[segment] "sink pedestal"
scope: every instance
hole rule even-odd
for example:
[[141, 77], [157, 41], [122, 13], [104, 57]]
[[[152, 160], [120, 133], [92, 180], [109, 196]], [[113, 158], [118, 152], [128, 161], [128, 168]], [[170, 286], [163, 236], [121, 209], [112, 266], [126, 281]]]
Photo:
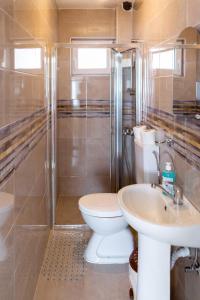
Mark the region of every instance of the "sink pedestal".
[[171, 245], [157, 241], [150, 238], [142, 234], [139, 234], [138, 247], [139, 245], [138, 264], [138, 275], [137, 296], [137, 300], [170, 300], [170, 265]]

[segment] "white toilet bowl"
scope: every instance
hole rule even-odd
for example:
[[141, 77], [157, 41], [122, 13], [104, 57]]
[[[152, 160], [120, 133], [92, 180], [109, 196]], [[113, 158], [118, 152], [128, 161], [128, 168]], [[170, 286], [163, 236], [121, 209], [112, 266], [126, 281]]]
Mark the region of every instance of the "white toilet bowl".
[[107, 193], [100, 193], [98, 194], [93, 194], [87, 195], [83, 197], [79, 200], [79, 208], [85, 221], [88, 225], [93, 231], [93, 234], [86, 249], [85, 254], [85, 260], [91, 263], [102, 264], [119, 264], [128, 263], [129, 257], [133, 250], [133, 237], [124, 218], [121, 210], [118, 204], [117, 194]]

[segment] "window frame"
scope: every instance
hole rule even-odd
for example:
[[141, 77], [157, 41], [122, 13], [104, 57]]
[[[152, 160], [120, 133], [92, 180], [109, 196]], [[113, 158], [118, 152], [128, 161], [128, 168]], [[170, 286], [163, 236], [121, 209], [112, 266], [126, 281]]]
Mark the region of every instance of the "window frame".
[[[175, 50], [172, 48], [168, 48], [170, 49], [164, 49], [156, 51], [155, 50], [152, 54], [152, 67], [154, 71], [161, 70], [163, 70], [174, 71], [175, 55]], [[168, 53], [172, 53], [173, 56], [172, 59], [173, 66], [169, 67], [170, 68], [163, 67], [161, 60], [162, 59], [164, 58], [160, 56], [164, 56], [162, 55]], [[158, 56], [158, 60], [155, 62], [159, 64], [155, 66], [154, 63], [155, 65], [154, 58], [156, 56]]]
[[[107, 67], [105, 68], [98, 68], [90, 69], [92, 68], [84, 69], [79, 69], [78, 66], [78, 50], [82, 48], [75, 48], [71, 50], [71, 74], [74, 76], [79, 75], [109, 75], [111, 72], [111, 66], [110, 49], [100, 47], [102, 48], [93, 48], [96, 49], [106, 49], [107, 51]], [[103, 45], [104, 44], [112, 43], [115, 41], [112, 39], [107, 40], [105, 39], [81, 39], [75, 38], [77, 39], [71, 39], [71, 42], [75, 44], [87, 44], [87, 45], [91, 44], [91, 46], [98, 43], [99, 44]], [[90, 48], [87, 49], [92, 49], [92, 47]]]
[[[20, 47], [16, 47], [12, 50], [14, 50], [13, 61], [13, 67], [15, 71], [30, 72], [37, 73], [43, 69], [43, 56], [44, 58], [43, 48], [38, 46], [30, 46], [32, 47], [26, 46], [22, 46]], [[40, 67], [31, 68], [29, 67], [24, 68], [23, 66], [21, 67], [16, 67], [15, 53], [17, 53], [14, 51], [19, 50], [31, 50], [34, 49], [39, 49], [40, 51]]]

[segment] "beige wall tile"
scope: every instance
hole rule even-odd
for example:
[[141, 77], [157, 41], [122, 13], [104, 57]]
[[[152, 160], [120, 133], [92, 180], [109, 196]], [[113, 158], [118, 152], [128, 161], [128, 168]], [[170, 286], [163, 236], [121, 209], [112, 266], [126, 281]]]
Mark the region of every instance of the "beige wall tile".
[[5, 1], [6, 0], [0, 0], [0, 8], [4, 10], [12, 16], [13, 10], [13, 0], [9, 0]]
[[109, 118], [88, 118], [87, 121], [87, 138], [92, 138], [96, 139], [101, 138], [107, 140], [105, 141], [109, 141], [110, 135], [110, 122]]
[[127, 11], [122, 10], [121, 6], [116, 9], [116, 32], [117, 42], [120, 43], [130, 43], [132, 39], [132, 10], [127, 12]]
[[58, 19], [59, 17], [58, 30], [59, 42], [68, 42], [71, 37], [115, 37], [115, 10], [110, 9], [102, 10], [101, 9], [97, 10], [67, 9], [68, 10], [59, 10]]
[[67, 138], [84, 138], [86, 137], [87, 123], [86, 118], [61, 118], [63, 119], [58, 119], [58, 137], [66, 139]]
[[[1, 235], [6, 246], [7, 256], [0, 261], [0, 299], [4, 300], [23, 299], [32, 299], [34, 292], [46, 244], [49, 231], [49, 202], [48, 187], [45, 166], [47, 146], [46, 139], [46, 135], [20, 165], [9, 179], [10, 182], [1, 187], [1, 191], [13, 193], [14, 197], [14, 206], [4, 225], [1, 228]], [[32, 43], [31, 47], [40, 47], [41, 40], [44, 44], [49, 44], [56, 40], [57, 31], [56, 24], [57, 22], [54, 1], [48, 0], [40, 1], [32, 0], [28, 1], [24, 0], [0, 0], [0, 38], [1, 42], [0, 51], [0, 65], [1, 69], [0, 76], [0, 127], [7, 125], [26, 116], [40, 108], [43, 108], [46, 104], [45, 100], [44, 81], [44, 72], [43, 67], [40, 71], [30, 70], [17, 70], [18, 72], [14, 69], [14, 49], [16, 43]], [[33, 224], [37, 229], [34, 228], [26, 227]], [[38, 228], [38, 225], [44, 225]]]
[[81, 177], [61, 177], [59, 178], [58, 187], [59, 195], [62, 196], [82, 196], [90, 193], [94, 193], [109, 192], [110, 190], [110, 177], [106, 176], [98, 175], [95, 176], [91, 175], [93, 176]]
[[199, 19], [200, 13], [200, 1], [198, 0], [186, 0], [187, 8], [187, 26], [196, 26], [200, 25], [200, 17]]
[[109, 177], [110, 171], [110, 141], [105, 139], [87, 139], [86, 158], [86, 172], [87, 176], [92, 176], [92, 175], [96, 176], [96, 175], [100, 176], [105, 176]]
[[109, 100], [110, 98], [110, 76], [92, 76], [87, 78], [87, 98], [90, 100]]
[[58, 175], [59, 177], [76, 176], [86, 176], [86, 144], [85, 139], [81, 138], [75, 138], [71, 139], [67, 138], [69, 139], [59, 139], [58, 142]]
[[173, 80], [173, 76], [168, 76], [170, 77], [160, 77], [159, 82], [159, 107], [162, 111], [166, 111], [167, 112], [172, 113], [173, 109], [173, 85], [174, 81]]

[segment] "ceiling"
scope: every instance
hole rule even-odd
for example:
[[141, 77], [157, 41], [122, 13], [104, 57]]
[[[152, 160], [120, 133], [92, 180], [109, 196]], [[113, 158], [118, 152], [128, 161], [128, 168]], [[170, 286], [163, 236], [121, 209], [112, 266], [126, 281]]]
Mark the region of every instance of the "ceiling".
[[77, 8], [85, 8], [83, 9], [90, 8], [96, 8], [94, 9], [101, 8], [114, 8], [124, 1], [122, 0], [56, 0], [57, 5], [58, 9]]

